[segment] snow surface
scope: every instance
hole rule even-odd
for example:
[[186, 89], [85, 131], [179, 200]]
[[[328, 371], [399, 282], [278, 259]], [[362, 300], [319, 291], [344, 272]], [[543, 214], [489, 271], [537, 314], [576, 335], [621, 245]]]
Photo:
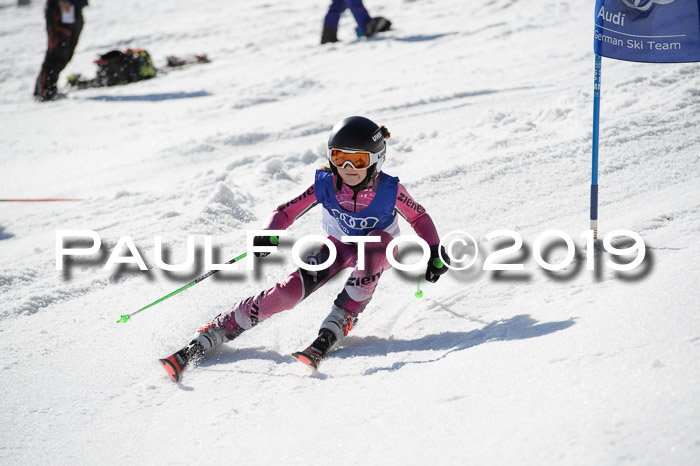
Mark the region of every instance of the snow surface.
[[[0, 198], [72, 197], [88, 199], [78, 203], [0, 204], [0, 464], [178, 464], [209, 462], [239, 464], [697, 464], [700, 460], [700, 210], [700, 64], [654, 65], [604, 60], [601, 129], [600, 236], [620, 228], [640, 233], [649, 249], [638, 272], [618, 275], [605, 266], [605, 253], [592, 273], [580, 259], [566, 270], [547, 275], [533, 260], [534, 238], [550, 228], [568, 232], [586, 254], [579, 234], [588, 228], [593, 60], [593, 2], [488, 0], [366, 1], [370, 14], [390, 17], [397, 29], [373, 40], [356, 40], [352, 16], [342, 16], [339, 45], [318, 46], [326, 1], [96, 1], [85, 11], [86, 25], [73, 60], [63, 74], [93, 75], [95, 56], [115, 48], [144, 47], [162, 67], [166, 55], [206, 52], [214, 61], [127, 86], [71, 92], [66, 99], [47, 104], [34, 103], [30, 94], [47, 45], [41, 1], [20, 9], [10, 0], [0, 3]], [[310, 343], [344, 281], [340, 276], [293, 310], [277, 316], [242, 336], [174, 385], [155, 361], [184, 345], [195, 328], [240, 300], [272, 285], [292, 271], [291, 240], [319, 232], [320, 207], [298, 220], [278, 254], [259, 262], [257, 274], [220, 274], [118, 325], [115, 321], [203, 274], [201, 266], [185, 275], [129, 269], [107, 272], [100, 267], [120, 236], [131, 236], [149, 264], [153, 264], [153, 236], [163, 235], [177, 261], [185, 256], [186, 235], [212, 235], [223, 259], [242, 253], [246, 229], [260, 228], [273, 208], [304, 190], [323, 161], [328, 131], [336, 121], [353, 114], [366, 115], [392, 131], [385, 171], [400, 177], [414, 197], [426, 207], [441, 233], [465, 229], [478, 239], [483, 252], [478, 266], [422, 286], [426, 297], [416, 300], [413, 277], [387, 272], [359, 325], [315, 375], [288, 355]], [[61, 229], [95, 229], [103, 240], [102, 257], [75, 261], [64, 273], [55, 269], [55, 231]], [[484, 236], [498, 229], [516, 229], [525, 240], [523, 273], [480, 271], [484, 255], [494, 247]], [[565, 255], [557, 247], [549, 260]]]

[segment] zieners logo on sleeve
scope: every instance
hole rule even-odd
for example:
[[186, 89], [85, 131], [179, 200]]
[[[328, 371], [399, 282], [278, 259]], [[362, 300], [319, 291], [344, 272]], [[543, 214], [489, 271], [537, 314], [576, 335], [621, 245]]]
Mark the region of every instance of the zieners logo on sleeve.
[[252, 308], [250, 312], [250, 319], [252, 326], [256, 326], [259, 322], [259, 306], [255, 303], [253, 303]]
[[425, 211], [425, 209], [419, 204], [414, 201], [403, 193], [399, 193], [399, 196], [398, 201], [403, 203], [412, 209], [419, 213], [421, 213]]
[[309, 196], [313, 195], [315, 191], [314, 190], [314, 186], [311, 186], [309, 189], [299, 196], [286, 203], [277, 207], [277, 210], [280, 211], [284, 210], [292, 204], [297, 204], [295, 203], [299, 202]]

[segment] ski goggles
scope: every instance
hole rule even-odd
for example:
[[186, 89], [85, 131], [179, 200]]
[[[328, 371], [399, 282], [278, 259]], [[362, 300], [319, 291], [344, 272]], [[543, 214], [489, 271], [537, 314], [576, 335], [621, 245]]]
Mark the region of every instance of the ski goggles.
[[372, 153], [368, 151], [363, 151], [347, 149], [331, 148], [328, 149], [328, 157], [331, 163], [338, 168], [343, 168], [346, 164], [350, 164], [354, 169], [359, 170], [366, 169], [379, 161], [386, 153], [386, 147], [384, 146], [378, 153]]

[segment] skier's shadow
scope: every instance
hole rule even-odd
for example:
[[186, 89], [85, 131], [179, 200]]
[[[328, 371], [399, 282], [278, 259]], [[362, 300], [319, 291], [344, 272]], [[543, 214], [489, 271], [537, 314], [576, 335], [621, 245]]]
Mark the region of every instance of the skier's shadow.
[[381, 371], [393, 371], [410, 364], [432, 363], [443, 359], [453, 352], [462, 351], [487, 342], [494, 341], [520, 340], [539, 337], [569, 328], [575, 323], [574, 318], [564, 321], [546, 322], [540, 323], [529, 315], [518, 315], [505, 320], [493, 321], [481, 329], [474, 330], [467, 332], [447, 332], [429, 335], [412, 340], [389, 339], [374, 337], [347, 337], [343, 342], [343, 347], [333, 352], [333, 358], [348, 358], [358, 356], [384, 356], [390, 353], [425, 351], [447, 351], [442, 354], [430, 359], [399, 361], [388, 366], [371, 368], [365, 371], [365, 376]]
[[14, 235], [6, 231], [3, 226], [0, 225], [0, 240], [3, 240], [12, 238]]
[[238, 361], [249, 360], [259, 360], [270, 361], [276, 364], [288, 364], [296, 361], [288, 354], [284, 355], [272, 350], [267, 350], [261, 347], [227, 347], [224, 344], [224, 348], [219, 349], [212, 359], [207, 359], [200, 363], [200, 367], [210, 370], [222, 370], [218, 367], [222, 364], [227, 364], [234, 363]]
[[[365, 370], [365, 376], [381, 371], [393, 371], [409, 364], [431, 363], [443, 359], [453, 352], [460, 351], [491, 341], [519, 340], [538, 337], [569, 328], [575, 323], [574, 318], [565, 321], [545, 322], [541, 323], [529, 315], [518, 315], [505, 320], [494, 321], [479, 329], [466, 332], [447, 332], [428, 335], [412, 340], [388, 339], [371, 336], [367, 337], [359, 337], [349, 336], [344, 339], [341, 347], [331, 353], [332, 358], [349, 358], [359, 356], [384, 356], [391, 353], [427, 351], [447, 351], [441, 355], [430, 359], [396, 362], [386, 367], [377, 367]], [[229, 351], [224, 350], [217, 355], [216, 359], [203, 363], [204, 366], [253, 359], [268, 360], [278, 364], [296, 363], [289, 355], [283, 355], [277, 352], [258, 348], [236, 348]]]

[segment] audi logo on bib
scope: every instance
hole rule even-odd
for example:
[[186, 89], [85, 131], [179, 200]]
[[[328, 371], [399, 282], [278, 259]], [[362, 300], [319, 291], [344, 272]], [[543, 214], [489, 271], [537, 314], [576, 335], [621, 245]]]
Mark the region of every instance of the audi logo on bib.
[[363, 229], [361, 230], [371, 229], [375, 228], [378, 223], [379, 223], [379, 219], [375, 217], [371, 217], [357, 218], [340, 211], [336, 209], [331, 209], [333, 216], [340, 222], [346, 226], [351, 229]]

